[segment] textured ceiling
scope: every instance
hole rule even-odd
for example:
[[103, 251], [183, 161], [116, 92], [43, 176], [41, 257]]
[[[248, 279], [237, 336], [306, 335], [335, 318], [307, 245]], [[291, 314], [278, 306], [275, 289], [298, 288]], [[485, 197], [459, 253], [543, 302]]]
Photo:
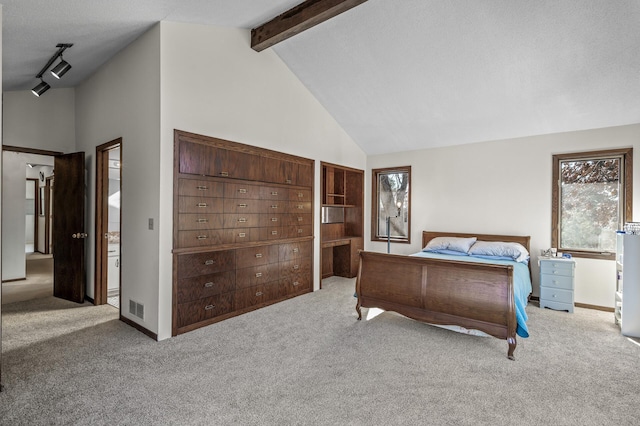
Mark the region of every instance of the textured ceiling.
[[[640, 122], [640, 0], [401, 0], [370, 0], [363, 4], [272, 48], [368, 155], [634, 123]], [[3, 5], [3, 90], [28, 90], [36, 84], [35, 75], [55, 51], [56, 42], [75, 43], [64, 56], [74, 67], [60, 82], [47, 80], [54, 87], [73, 87], [85, 79], [108, 59], [160, 20], [166, 20], [245, 28], [255, 27], [302, 1], [266, 0], [0, 0]]]

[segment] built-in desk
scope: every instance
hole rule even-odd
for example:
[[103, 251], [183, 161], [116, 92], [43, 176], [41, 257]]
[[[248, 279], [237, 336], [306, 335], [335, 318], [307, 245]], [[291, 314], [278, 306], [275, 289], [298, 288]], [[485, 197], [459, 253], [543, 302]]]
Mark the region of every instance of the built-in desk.
[[363, 249], [363, 237], [343, 237], [338, 239], [326, 240], [322, 242], [322, 278], [326, 278], [332, 276], [340, 276], [350, 278], [356, 277], [358, 271], [359, 251]]

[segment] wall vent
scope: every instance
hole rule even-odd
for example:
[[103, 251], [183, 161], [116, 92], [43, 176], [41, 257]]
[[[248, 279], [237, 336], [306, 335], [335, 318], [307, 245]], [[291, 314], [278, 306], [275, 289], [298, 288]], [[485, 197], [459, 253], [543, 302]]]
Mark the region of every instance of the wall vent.
[[144, 305], [140, 303], [130, 300], [129, 303], [129, 313], [138, 317], [141, 319], [144, 319]]

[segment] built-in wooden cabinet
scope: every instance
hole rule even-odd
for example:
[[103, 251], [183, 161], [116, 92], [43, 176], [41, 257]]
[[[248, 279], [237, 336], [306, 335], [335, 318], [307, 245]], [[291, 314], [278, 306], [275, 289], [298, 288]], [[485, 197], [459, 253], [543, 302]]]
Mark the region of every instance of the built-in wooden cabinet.
[[364, 171], [328, 163], [322, 163], [322, 191], [321, 196], [322, 204], [321, 245], [322, 249], [321, 260], [323, 278], [335, 275], [351, 278], [357, 276], [359, 256], [358, 252], [363, 249], [364, 215]]
[[174, 160], [174, 251], [173, 336], [313, 290], [313, 187], [314, 161], [273, 151], [176, 130]]

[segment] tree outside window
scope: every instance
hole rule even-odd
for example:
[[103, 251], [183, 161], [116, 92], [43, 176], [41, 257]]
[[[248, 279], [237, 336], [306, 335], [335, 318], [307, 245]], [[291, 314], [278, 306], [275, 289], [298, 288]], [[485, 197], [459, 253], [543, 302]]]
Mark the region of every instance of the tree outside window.
[[372, 170], [372, 192], [373, 196], [372, 221], [372, 241], [386, 241], [390, 235], [390, 241], [410, 243], [410, 184], [411, 166], [404, 166], [395, 168], [377, 169]]
[[552, 246], [563, 252], [567, 252], [579, 257], [613, 258], [616, 247], [616, 231], [622, 229], [625, 221], [631, 220], [631, 149], [553, 155], [554, 168], [553, 191]]

